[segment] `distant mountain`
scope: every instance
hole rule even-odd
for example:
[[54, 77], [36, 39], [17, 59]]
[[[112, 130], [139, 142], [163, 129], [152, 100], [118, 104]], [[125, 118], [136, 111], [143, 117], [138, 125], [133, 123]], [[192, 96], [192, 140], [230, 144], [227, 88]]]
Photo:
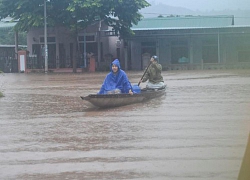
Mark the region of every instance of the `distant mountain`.
[[160, 15], [164, 16], [175, 15], [189, 15], [194, 14], [194, 10], [193, 12], [192, 10], [180, 7], [176, 7], [163, 4], [159, 3], [161, 4], [153, 4], [149, 7], [145, 8], [141, 10], [142, 15], [147, 18], [150, 17], [156, 17]]
[[250, 25], [250, 10], [232, 10], [212, 11], [205, 11], [207, 12], [199, 11], [195, 11], [185, 8], [181, 7], [177, 7], [166, 5], [161, 3], [157, 4], [151, 3], [153, 4], [149, 7], [143, 9], [139, 12], [145, 17], [143, 18], [149, 18], [161, 16], [167, 17], [168, 16], [178, 16], [178, 15], [182, 16], [191, 15], [195, 16], [202, 15], [234, 15], [235, 21], [235, 25]]

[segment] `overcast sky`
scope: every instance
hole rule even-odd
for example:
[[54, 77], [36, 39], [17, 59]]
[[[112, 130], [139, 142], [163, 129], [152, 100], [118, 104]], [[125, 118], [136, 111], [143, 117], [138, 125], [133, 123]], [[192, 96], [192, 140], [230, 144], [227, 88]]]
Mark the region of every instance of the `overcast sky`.
[[250, 0], [147, 0], [148, 2], [162, 3], [172, 6], [184, 7], [188, 9], [195, 10], [205, 11], [218, 10], [222, 10], [226, 9], [235, 10], [239, 9], [246, 10], [250, 10]]

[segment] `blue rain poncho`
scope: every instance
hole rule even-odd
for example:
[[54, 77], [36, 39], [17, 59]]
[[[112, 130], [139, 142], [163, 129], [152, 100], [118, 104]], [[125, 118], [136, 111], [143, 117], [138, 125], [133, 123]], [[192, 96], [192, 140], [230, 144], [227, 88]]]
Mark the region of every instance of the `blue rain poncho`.
[[[110, 68], [111, 72], [107, 74], [107, 75], [98, 94], [107, 94], [108, 91], [112, 91], [116, 89], [118, 89], [122, 92], [120, 93], [129, 93], [130, 88], [132, 91], [131, 85], [125, 72], [121, 69], [119, 60], [117, 59], [116, 59], [111, 63]], [[112, 65], [115, 64], [118, 68], [117, 74], [112, 71]]]

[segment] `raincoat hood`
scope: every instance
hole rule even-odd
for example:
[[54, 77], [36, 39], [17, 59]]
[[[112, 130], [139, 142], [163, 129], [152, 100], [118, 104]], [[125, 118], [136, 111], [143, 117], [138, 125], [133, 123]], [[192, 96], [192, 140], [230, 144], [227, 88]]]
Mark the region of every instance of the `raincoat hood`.
[[113, 64], [117, 66], [118, 68], [118, 72], [121, 68], [120, 63], [118, 59], [116, 59], [111, 63], [110, 67], [110, 71], [113, 72], [112, 70], [112, 66]]

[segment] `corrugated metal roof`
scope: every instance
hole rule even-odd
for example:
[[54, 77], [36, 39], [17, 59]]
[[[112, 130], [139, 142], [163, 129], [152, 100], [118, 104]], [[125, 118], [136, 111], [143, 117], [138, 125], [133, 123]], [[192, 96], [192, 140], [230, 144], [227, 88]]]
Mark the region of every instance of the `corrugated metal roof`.
[[16, 24], [18, 22], [4, 22], [0, 21], [0, 30], [9, 30], [13, 28]]
[[[15, 48], [15, 45], [0, 45], [1, 48]], [[27, 45], [18, 45], [18, 47], [22, 47], [27, 48]]]
[[135, 30], [145, 30], [166, 29], [180, 29], [201, 28], [212, 28], [227, 27], [232, 26], [234, 21], [234, 17], [232, 16], [181, 16], [177, 17], [167, 17], [149, 18], [145, 18], [140, 21], [139, 21], [138, 25], [135, 25], [130, 29]]

